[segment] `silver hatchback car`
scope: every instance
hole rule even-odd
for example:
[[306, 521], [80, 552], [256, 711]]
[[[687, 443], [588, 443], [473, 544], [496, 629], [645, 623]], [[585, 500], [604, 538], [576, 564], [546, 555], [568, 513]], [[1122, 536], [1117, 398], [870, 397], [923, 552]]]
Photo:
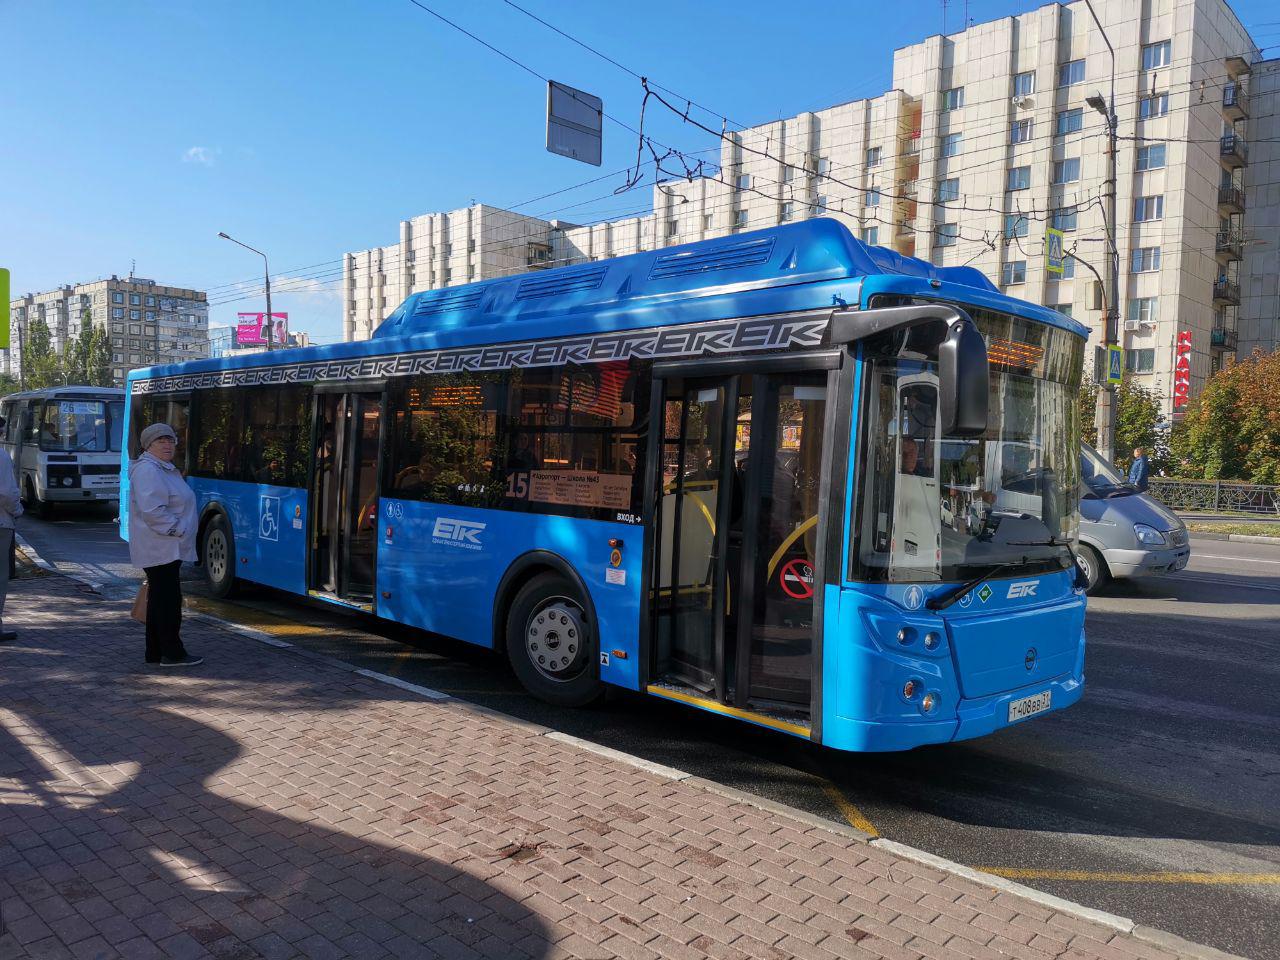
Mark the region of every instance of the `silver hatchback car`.
[[1088, 592], [1093, 592], [1111, 579], [1182, 570], [1191, 558], [1187, 528], [1183, 521], [1162, 504], [1128, 485], [1125, 478], [1091, 446], [1081, 443], [1081, 487], [1078, 561], [1088, 580]]

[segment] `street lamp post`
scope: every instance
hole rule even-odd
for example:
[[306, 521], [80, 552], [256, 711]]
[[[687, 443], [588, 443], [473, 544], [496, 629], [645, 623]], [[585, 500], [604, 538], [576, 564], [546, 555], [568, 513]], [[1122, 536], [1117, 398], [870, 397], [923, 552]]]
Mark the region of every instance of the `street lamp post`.
[[[1090, 0], [1084, 0], [1109, 51], [1111, 59], [1110, 98], [1105, 103], [1099, 93], [1086, 98], [1086, 103], [1101, 114], [1106, 121], [1108, 134], [1108, 171], [1104, 191], [1104, 215], [1109, 251], [1104, 270], [1108, 292], [1104, 325], [1104, 345], [1107, 349], [1109, 361], [1109, 348], [1118, 342], [1119, 324], [1119, 270], [1118, 229], [1116, 213], [1118, 120], [1115, 109], [1115, 53]], [[1096, 412], [1096, 423], [1098, 434], [1098, 450], [1107, 461], [1114, 462], [1116, 403], [1114, 388], [1109, 383], [1101, 386], [1098, 392]]]
[[255, 253], [262, 257], [264, 261], [264, 281], [266, 305], [267, 352], [274, 350], [273, 333], [273, 320], [271, 302], [271, 292], [268, 260], [266, 254], [230, 236], [224, 232], [219, 232], [217, 237], [226, 239]]

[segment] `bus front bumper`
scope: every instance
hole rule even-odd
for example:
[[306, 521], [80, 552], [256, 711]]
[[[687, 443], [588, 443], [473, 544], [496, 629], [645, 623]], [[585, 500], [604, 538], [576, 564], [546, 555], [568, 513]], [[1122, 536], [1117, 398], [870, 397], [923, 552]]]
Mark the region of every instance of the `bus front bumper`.
[[85, 489], [78, 487], [67, 488], [53, 487], [46, 487], [41, 493], [41, 498], [46, 501], [59, 503], [76, 502], [91, 502], [114, 501], [119, 499], [119, 487], [97, 487]]
[[[838, 717], [828, 723], [823, 736], [824, 743], [837, 749], [872, 752], [900, 751], [930, 744], [939, 744], [981, 737], [1003, 728], [1034, 720], [1043, 715], [1071, 706], [1082, 697], [1084, 686], [1083, 678], [1067, 675], [987, 697], [961, 700], [954, 715], [934, 720], [882, 721], [870, 722]], [[1010, 720], [1010, 704], [1040, 695], [1049, 692], [1049, 705], [1047, 709], [1018, 720]]]

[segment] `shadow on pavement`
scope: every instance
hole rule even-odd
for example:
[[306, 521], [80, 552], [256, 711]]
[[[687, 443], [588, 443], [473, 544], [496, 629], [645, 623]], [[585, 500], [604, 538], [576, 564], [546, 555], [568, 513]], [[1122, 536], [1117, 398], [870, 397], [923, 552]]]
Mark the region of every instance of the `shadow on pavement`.
[[[19, 644], [0, 651], [0, 781], [14, 791], [0, 812], [0, 875], [24, 905], [100, 901], [97, 925], [129, 923], [169, 949], [182, 946], [168, 939], [189, 937], [223, 960], [256, 956], [282, 939], [304, 954], [424, 956], [542, 957], [550, 948], [545, 921], [485, 881], [500, 874], [512, 851], [495, 850], [487, 860], [461, 855], [449, 864], [370, 838], [369, 813], [375, 807], [408, 835], [415, 821], [432, 821], [433, 809], [404, 812], [371, 793], [346, 790], [341, 768], [313, 774], [332, 792], [332, 802], [315, 800], [274, 776], [275, 803], [317, 810], [309, 820], [225, 796], [262, 772], [236, 740], [199, 717], [205, 711], [236, 706], [257, 719], [250, 732], [254, 740], [272, 740], [272, 718], [347, 709], [360, 702], [333, 697], [345, 685], [267, 682], [228, 662], [199, 684], [170, 684], [120, 661], [119, 650], [93, 652], [80, 643], [61, 644], [53, 626], [27, 628]], [[314, 747], [332, 745], [303, 742], [297, 766], [303, 771], [325, 761]], [[349, 813], [351, 831], [325, 825], [319, 817], [341, 820]], [[87, 879], [74, 865], [92, 864]], [[10, 923], [14, 935], [24, 920]]]

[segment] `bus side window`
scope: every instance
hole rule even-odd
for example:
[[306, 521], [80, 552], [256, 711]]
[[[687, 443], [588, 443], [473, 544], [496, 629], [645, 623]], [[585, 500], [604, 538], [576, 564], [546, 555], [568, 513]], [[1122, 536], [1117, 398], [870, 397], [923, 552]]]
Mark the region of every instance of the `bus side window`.
[[130, 460], [136, 459], [141, 455], [140, 438], [141, 431], [147, 424], [145, 413], [146, 400], [140, 395], [135, 395], [130, 400], [129, 419], [128, 455]]

